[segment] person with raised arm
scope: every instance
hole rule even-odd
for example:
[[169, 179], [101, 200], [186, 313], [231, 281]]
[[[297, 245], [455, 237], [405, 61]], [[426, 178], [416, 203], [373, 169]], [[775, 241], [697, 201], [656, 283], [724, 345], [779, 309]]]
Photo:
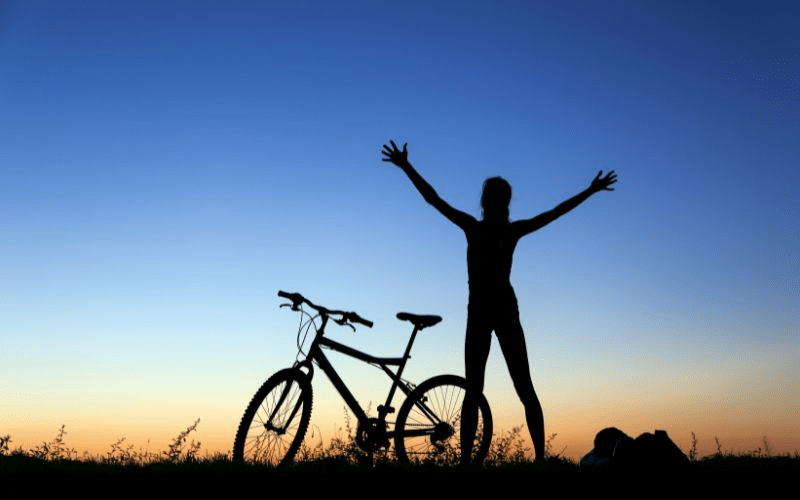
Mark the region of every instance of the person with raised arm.
[[532, 440], [537, 461], [544, 459], [545, 441], [543, 412], [532, 383], [524, 334], [520, 321], [517, 300], [510, 282], [513, 253], [518, 241], [524, 236], [539, 229], [575, 208], [595, 193], [615, 190], [610, 186], [616, 183], [616, 174], [612, 170], [604, 176], [601, 170], [593, 180], [588, 188], [550, 210], [531, 218], [511, 222], [508, 217], [512, 186], [502, 177], [492, 177], [485, 180], [481, 198], [482, 220], [454, 208], [440, 198], [436, 192], [408, 161], [407, 143], [401, 151], [392, 140], [390, 144], [382, 146], [383, 161], [392, 163], [402, 169], [426, 201], [465, 232], [467, 243], [467, 257], [469, 297], [465, 345], [465, 374], [467, 389], [463, 403], [461, 425], [462, 463], [469, 464], [478, 421], [478, 399], [483, 390], [486, 365], [490, 348], [492, 331], [496, 334], [516, 391], [525, 408], [526, 420]]

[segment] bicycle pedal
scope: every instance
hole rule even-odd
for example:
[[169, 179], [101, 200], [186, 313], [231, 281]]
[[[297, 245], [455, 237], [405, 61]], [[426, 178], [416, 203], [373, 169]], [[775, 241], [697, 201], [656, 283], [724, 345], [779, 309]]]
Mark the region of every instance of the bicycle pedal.
[[391, 414], [395, 412], [395, 408], [390, 406], [388, 407], [383, 406], [385, 405], [378, 405], [377, 410], [378, 408], [378, 412], [383, 412], [385, 409], [385, 414]]

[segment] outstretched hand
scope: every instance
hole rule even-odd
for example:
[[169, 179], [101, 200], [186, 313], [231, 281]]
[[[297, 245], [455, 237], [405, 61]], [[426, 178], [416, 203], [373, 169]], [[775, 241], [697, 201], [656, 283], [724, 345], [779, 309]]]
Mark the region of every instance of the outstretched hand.
[[603, 190], [612, 191], [615, 189], [608, 186], [617, 182], [617, 176], [613, 170], [609, 172], [606, 176], [602, 177], [603, 172], [601, 169], [591, 184], [590, 189], [597, 192]]
[[384, 144], [382, 153], [385, 157], [381, 161], [390, 162], [400, 167], [402, 167], [409, 164], [408, 160], [407, 143], [404, 144], [402, 151], [398, 148], [393, 140], [390, 140], [391, 147], [385, 144]]

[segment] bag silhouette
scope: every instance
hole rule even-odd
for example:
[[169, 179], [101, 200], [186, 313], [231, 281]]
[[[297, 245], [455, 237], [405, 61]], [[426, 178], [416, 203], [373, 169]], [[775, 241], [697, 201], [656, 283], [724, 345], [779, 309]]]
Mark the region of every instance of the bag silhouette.
[[653, 433], [644, 433], [633, 439], [617, 428], [611, 427], [602, 430], [595, 436], [594, 449], [581, 459], [580, 466], [601, 466], [608, 465], [614, 467], [629, 468], [674, 467], [688, 464], [688, 458], [670, 438], [664, 430], [657, 430]]

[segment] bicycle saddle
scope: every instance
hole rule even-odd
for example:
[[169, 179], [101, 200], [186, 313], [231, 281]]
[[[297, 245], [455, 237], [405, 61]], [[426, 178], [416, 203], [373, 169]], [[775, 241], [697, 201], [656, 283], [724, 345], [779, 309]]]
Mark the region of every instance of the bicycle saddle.
[[397, 319], [411, 322], [419, 330], [435, 325], [443, 319], [437, 315], [418, 315], [406, 312], [401, 312], [397, 314]]

